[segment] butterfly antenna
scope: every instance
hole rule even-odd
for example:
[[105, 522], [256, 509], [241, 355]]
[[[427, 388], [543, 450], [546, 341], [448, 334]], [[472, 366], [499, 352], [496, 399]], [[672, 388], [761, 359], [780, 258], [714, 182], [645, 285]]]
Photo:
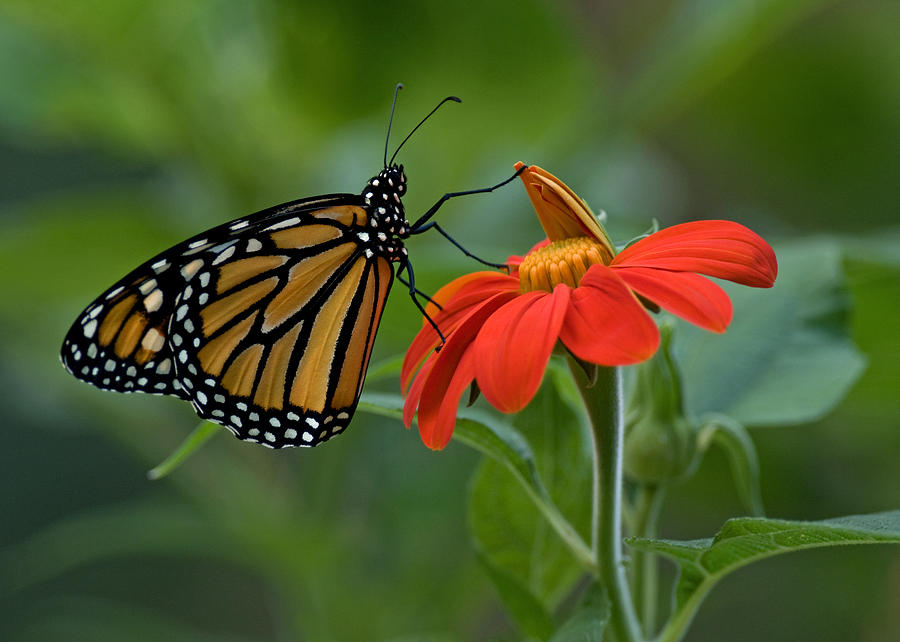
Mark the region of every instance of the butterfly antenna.
[[384, 168], [387, 168], [387, 154], [392, 122], [399, 92], [403, 87], [402, 83], [398, 83], [395, 88], [392, 104], [384, 149]]
[[461, 99], [455, 96], [448, 96], [438, 103], [438, 105], [427, 114], [412, 130], [400, 144], [395, 151], [390, 160], [391, 165], [392, 164], [397, 154], [403, 146], [421, 125], [425, 123], [428, 119], [431, 116], [444, 104], [449, 101], [461, 103]]

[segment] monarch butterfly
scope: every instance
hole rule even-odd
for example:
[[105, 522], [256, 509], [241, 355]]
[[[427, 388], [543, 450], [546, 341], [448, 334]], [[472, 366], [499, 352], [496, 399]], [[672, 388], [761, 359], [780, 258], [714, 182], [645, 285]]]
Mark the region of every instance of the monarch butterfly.
[[494, 191], [516, 176], [488, 188], [446, 194], [413, 224], [406, 220], [402, 199], [408, 185], [403, 166], [393, 161], [408, 138], [446, 101], [462, 102], [456, 97], [445, 98], [408, 134], [388, 162], [387, 149], [399, 85], [395, 89], [382, 170], [368, 181], [361, 194], [322, 195], [281, 204], [218, 226], [171, 247], [136, 268], [91, 303], [72, 325], [62, 345], [61, 361], [71, 374], [102, 389], [176, 396], [190, 402], [199, 417], [224, 425], [238, 438], [273, 448], [316, 445], [345, 430], [356, 408], [383, 308], [394, 278], [394, 263], [398, 263], [397, 278], [408, 287], [414, 303], [424, 313], [403, 239], [433, 228], [461, 248], [431, 217], [451, 197]]

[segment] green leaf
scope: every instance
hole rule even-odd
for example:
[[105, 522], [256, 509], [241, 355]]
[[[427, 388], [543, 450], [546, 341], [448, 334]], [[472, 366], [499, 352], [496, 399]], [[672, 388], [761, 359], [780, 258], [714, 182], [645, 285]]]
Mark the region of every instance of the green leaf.
[[[478, 450], [506, 468], [526, 491], [533, 502], [556, 531], [565, 541], [581, 564], [590, 567], [593, 563], [592, 553], [576, 531], [566, 520], [554, 504], [539, 474], [534, 455], [527, 441], [511, 426], [496, 418], [473, 409], [466, 409], [460, 413], [454, 430], [453, 439]], [[401, 419], [403, 400], [399, 396], [376, 393], [364, 393], [358, 407], [360, 411]]]
[[[557, 503], [578, 516], [578, 523], [586, 525], [590, 503], [590, 469], [587, 464], [582, 419], [574, 410], [578, 402], [570, 380], [554, 365], [548, 378], [556, 385], [544, 385], [533, 402], [514, 419], [528, 433], [528, 440], [514, 427], [493, 416], [468, 408], [461, 411], [452, 438], [489, 456], [479, 465], [470, 487], [469, 520], [480, 558], [502, 599], [523, 631], [534, 634], [542, 628], [543, 617], [533, 612], [536, 604], [545, 611], [562, 597], [579, 574], [594, 567], [593, 554], [576, 529], [564, 516]], [[402, 416], [402, 399], [395, 395], [365, 393], [358, 407], [361, 411], [397, 418]], [[545, 475], [550, 483], [548, 489], [543, 480]]]
[[[543, 610], [550, 611], [564, 594], [569, 584], [580, 570], [560, 540], [554, 536], [548, 524], [535, 509], [534, 504], [522, 490], [521, 486], [499, 463], [485, 458], [478, 467], [470, 483], [468, 507], [468, 522], [475, 549], [486, 568], [497, 592], [523, 632], [531, 633], [528, 622], [521, 619], [519, 605], [524, 603], [526, 594]], [[546, 639], [553, 627], [539, 637]]]
[[609, 618], [609, 606], [608, 597], [600, 585], [594, 584], [587, 594], [583, 602], [556, 632], [549, 642], [599, 642], [603, 640], [604, 634]]
[[554, 628], [552, 618], [547, 610], [538, 598], [514, 575], [495, 563], [485, 554], [478, 552], [478, 558], [501, 597], [504, 604], [524, 634], [541, 639], [547, 639], [551, 634]]
[[900, 543], [900, 510], [882, 513], [851, 516], [814, 522], [793, 521], [756, 518], [740, 518], [727, 521], [717, 535], [711, 539], [684, 541], [630, 538], [625, 541], [633, 548], [660, 554], [672, 559], [681, 570], [676, 589], [675, 614], [658, 640], [678, 640], [709, 590], [725, 575], [752, 562], [788, 552], [813, 548], [858, 544]]
[[[470, 486], [469, 513], [470, 528], [478, 550], [494, 565], [516, 581], [516, 585], [538, 599], [545, 609], [553, 610], [570, 591], [573, 583], [584, 571], [593, 569], [592, 557], [576, 531], [553, 529], [546, 511], [538, 512], [521, 487], [496, 461], [485, 460], [478, 468]], [[581, 418], [566, 398], [566, 384], [572, 381], [562, 376], [556, 380], [556, 366], [552, 366], [547, 381], [526, 409], [513, 418], [517, 427], [527, 439], [529, 468], [539, 471], [539, 478], [546, 483], [550, 504], [569, 529], [588, 532], [592, 479]], [[510, 598], [504, 594], [509, 585], [497, 585], [506, 603]]]
[[768, 291], [724, 284], [734, 304], [734, 320], [726, 334], [715, 336], [686, 324], [679, 327], [675, 337], [676, 354], [684, 375], [686, 404], [689, 413], [695, 416], [718, 412], [728, 415], [746, 426], [775, 426], [809, 422], [824, 416], [844, 397], [863, 371], [865, 360], [850, 339], [850, 301], [842, 269], [841, 252], [835, 243], [823, 240], [778, 246], [779, 273], [775, 286]]
[[715, 444], [722, 448], [728, 458], [738, 494], [745, 507], [751, 515], [759, 517], [765, 515], [761, 496], [759, 466], [755, 446], [749, 433], [744, 426], [726, 415], [711, 415], [706, 417], [698, 439], [701, 450], [706, 450], [709, 445]]
[[214, 435], [223, 430], [221, 426], [212, 422], [204, 421], [196, 427], [180, 445], [162, 462], [146, 473], [149, 480], [157, 480], [168, 475], [177, 468], [191, 455], [198, 450]]

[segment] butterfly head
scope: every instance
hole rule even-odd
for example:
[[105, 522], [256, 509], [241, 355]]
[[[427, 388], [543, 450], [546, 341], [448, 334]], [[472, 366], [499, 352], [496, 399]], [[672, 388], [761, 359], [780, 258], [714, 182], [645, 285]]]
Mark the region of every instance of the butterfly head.
[[369, 222], [376, 251], [390, 260], [399, 261], [404, 253], [401, 239], [409, 235], [410, 225], [406, 218], [401, 198], [405, 194], [407, 179], [402, 165], [391, 164], [369, 180], [362, 194], [369, 214]]

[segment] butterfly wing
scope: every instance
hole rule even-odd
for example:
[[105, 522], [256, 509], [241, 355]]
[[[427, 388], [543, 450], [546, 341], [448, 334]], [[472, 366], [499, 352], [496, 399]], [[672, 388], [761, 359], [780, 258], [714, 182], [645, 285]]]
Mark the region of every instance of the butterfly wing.
[[169, 326], [176, 307], [176, 300], [184, 291], [186, 281], [195, 274], [198, 257], [218, 247], [254, 235], [256, 231], [306, 212], [320, 210], [359, 199], [355, 196], [338, 194], [295, 201], [264, 210], [256, 214], [221, 225], [168, 249], [141, 265], [112, 286], [86, 308], [71, 327], [64, 340], [61, 352], [62, 363], [74, 376], [100, 388], [121, 392], [142, 392], [175, 396], [188, 400], [192, 397], [183, 390], [175, 375], [174, 347], [169, 339]]
[[176, 299], [183, 286], [183, 277], [180, 273], [192, 249], [179, 245], [167, 250], [134, 270], [111, 287], [85, 309], [67, 333], [61, 351], [61, 361], [71, 374], [102, 389], [124, 392], [143, 392], [189, 398], [181, 388], [174, 376], [171, 347], [167, 341], [168, 327]]
[[176, 382], [191, 400], [198, 415], [227, 426], [237, 437], [272, 447], [317, 445], [345, 429], [356, 407], [382, 311], [393, 277], [391, 262], [365, 249], [367, 214], [357, 196], [354, 200], [271, 219], [252, 232], [200, 251], [184, 268], [186, 284], [175, 302], [168, 329], [168, 344], [172, 350]]

